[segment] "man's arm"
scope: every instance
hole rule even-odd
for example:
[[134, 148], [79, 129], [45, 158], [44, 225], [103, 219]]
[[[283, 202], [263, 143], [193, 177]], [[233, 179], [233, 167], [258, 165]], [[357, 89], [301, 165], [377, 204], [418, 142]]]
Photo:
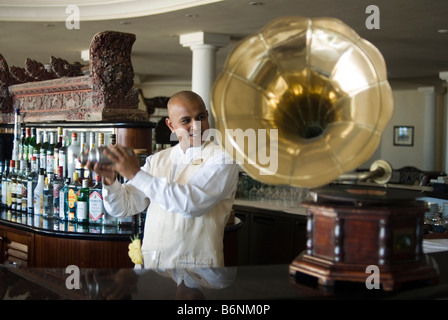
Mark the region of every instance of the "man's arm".
[[167, 179], [163, 177], [157, 177], [151, 176], [146, 170], [141, 170], [127, 183], [142, 191], [148, 198], [157, 203], [166, 211], [181, 214], [186, 217], [194, 217], [203, 215], [207, 212], [220, 201], [232, 197], [237, 187], [239, 167], [235, 164], [212, 163], [206, 164], [200, 169], [195, 174], [184, 186], [178, 183], [168, 183]]

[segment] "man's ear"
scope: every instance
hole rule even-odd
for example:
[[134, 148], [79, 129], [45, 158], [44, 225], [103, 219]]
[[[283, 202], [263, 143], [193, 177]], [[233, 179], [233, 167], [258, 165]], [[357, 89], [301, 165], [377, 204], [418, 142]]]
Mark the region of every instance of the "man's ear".
[[174, 132], [174, 128], [170, 119], [169, 118], [168, 116], [166, 119], [165, 117], [165, 122], [168, 127], [171, 131], [172, 132]]

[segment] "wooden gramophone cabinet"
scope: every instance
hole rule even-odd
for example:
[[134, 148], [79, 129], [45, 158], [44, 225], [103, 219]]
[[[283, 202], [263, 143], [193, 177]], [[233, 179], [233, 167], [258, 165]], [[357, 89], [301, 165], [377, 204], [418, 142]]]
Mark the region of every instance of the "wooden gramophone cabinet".
[[[370, 273], [366, 273], [366, 268], [370, 265], [378, 266], [380, 273], [380, 282], [384, 290], [389, 291], [398, 289], [402, 283], [419, 280], [428, 280], [433, 284], [438, 283], [438, 272], [437, 267], [431, 259], [423, 253], [423, 226], [424, 212], [428, 210], [425, 202], [413, 200], [408, 201], [404, 200], [391, 201], [378, 193], [378, 202], [372, 194], [377, 193], [388, 192], [383, 189], [370, 190], [351, 188], [355, 196], [354, 201], [348, 202], [343, 197], [337, 201], [325, 199], [321, 201], [302, 203], [307, 209], [307, 249], [300, 254], [290, 265], [290, 274], [294, 276], [298, 273], [303, 273], [317, 278], [320, 285], [331, 286], [337, 281], [344, 281], [365, 282]], [[370, 191], [366, 201], [358, 199], [357, 195]], [[350, 192], [350, 188], [343, 191]]]

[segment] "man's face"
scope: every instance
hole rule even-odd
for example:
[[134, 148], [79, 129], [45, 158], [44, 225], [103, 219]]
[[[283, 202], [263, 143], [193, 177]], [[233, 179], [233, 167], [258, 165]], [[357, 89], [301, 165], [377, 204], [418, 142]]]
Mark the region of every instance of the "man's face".
[[171, 131], [176, 133], [183, 149], [194, 146], [199, 146], [203, 143], [203, 138], [202, 136], [205, 130], [209, 129], [208, 116], [208, 112], [201, 104], [181, 99], [177, 99], [169, 108], [169, 117], [166, 122]]

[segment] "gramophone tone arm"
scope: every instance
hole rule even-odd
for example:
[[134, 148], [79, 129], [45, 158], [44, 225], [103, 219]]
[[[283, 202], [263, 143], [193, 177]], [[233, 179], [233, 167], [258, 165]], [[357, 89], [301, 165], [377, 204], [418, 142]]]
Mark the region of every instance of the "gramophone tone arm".
[[376, 183], [381, 184], [385, 184], [391, 179], [392, 175], [392, 169], [391, 165], [387, 162], [383, 160], [376, 160], [371, 166], [369, 171], [357, 173], [346, 173], [339, 176], [337, 180], [340, 181], [363, 181], [371, 179]]

